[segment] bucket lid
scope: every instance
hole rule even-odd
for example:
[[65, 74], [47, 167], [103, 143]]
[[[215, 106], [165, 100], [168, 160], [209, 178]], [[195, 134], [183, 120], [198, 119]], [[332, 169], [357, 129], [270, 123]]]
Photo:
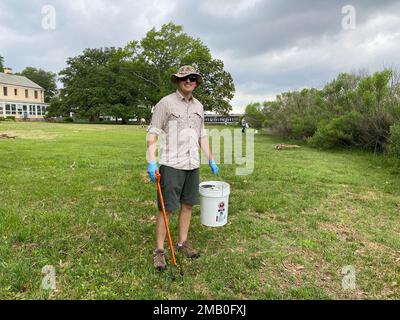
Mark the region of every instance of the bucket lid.
[[220, 181], [207, 181], [205, 182], [200, 183], [199, 188], [200, 193], [208, 193], [214, 194], [219, 196], [223, 196], [230, 193], [229, 192], [230, 187], [228, 183]]

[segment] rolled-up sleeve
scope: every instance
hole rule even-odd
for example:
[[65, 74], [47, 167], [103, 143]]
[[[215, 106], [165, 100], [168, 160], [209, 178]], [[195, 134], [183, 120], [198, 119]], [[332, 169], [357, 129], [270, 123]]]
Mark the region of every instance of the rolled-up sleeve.
[[157, 103], [153, 110], [153, 114], [152, 117], [151, 122], [147, 131], [152, 134], [159, 135], [163, 132], [166, 118], [166, 104], [164, 100], [162, 100], [158, 103]]

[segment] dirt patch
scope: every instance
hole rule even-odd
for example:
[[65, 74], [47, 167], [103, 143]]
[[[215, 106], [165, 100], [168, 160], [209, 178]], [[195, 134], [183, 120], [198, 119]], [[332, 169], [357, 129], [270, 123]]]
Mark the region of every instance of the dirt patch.
[[157, 217], [154, 215], [148, 215], [150, 216], [146, 216], [138, 219], [138, 220], [141, 224], [145, 224], [149, 223], [151, 224], [155, 224], [156, 222]]
[[302, 265], [296, 264], [289, 261], [282, 261], [282, 264], [285, 269], [286, 270], [291, 273], [293, 274], [297, 274], [303, 272], [305, 269], [306, 268]]
[[95, 191], [99, 191], [100, 192], [105, 190], [107, 188], [105, 186], [99, 185], [97, 186], [96, 186], [92, 189]]
[[63, 124], [74, 130], [70, 130], [70, 132], [77, 133], [79, 133], [85, 131], [106, 131], [113, 130], [113, 125], [105, 125], [85, 124], [73, 124], [67, 123], [69, 124]]
[[142, 181], [147, 184], [151, 183], [150, 179], [147, 172], [141, 172], [140, 174], [142, 178]]
[[318, 224], [321, 230], [330, 232], [335, 233], [338, 238], [339, 239], [343, 241], [362, 241], [362, 237], [352, 228], [348, 224], [340, 223], [330, 223], [322, 222]]
[[59, 134], [52, 132], [48, 132], [41, 130], [32, 130], [26, 131], [23, 130], [19, 131], [7, 131], [7, 133], [2, 133], [4, 134], [8, 134], [6, 135], [11, 136], [18, 137], [19, 139], [40, 140], [52, 140], [56, 139], [59, 135]]
[[365, 201], [376, 201], [381, 199], [382, 198], [382, 194], [379, 193], [374, 191], [367, 191], [360, 193], [356, 193], [347, 191], [347, 192], [344, 193], [344, 196], [348, 199], [358, 200]]
[[12, 245], [12, 247], [13, 249], [18, 250], [28, 250], [30, 251], [36, 248], [40, 247], [39, 244], [35, 243], [28, 243], [18, 242]]
[[275, 213], [271, 212], [249, 212], [248, 215], [256, 219], [263, 220], [277, 221], [277, 217]]
[[143, 204], [147, 206], [148, 206], [152, 207], [157, 208], [157, 202], [154, 200], [145, 200], [141, 203]]

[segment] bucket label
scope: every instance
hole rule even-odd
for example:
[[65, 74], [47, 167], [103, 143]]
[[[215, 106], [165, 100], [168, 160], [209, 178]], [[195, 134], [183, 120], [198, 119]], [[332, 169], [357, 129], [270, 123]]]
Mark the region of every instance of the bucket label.
[[225, 218], [225, 204], [223, 201], [219, 203], [218, 208], [218, 213], [216, 217], [216, 222], [220, 222], [225, 220], [226, 216]]

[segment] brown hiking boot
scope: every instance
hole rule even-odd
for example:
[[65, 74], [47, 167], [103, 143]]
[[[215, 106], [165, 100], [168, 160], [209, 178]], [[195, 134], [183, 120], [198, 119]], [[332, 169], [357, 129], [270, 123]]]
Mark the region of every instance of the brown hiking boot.
[[186, 241], [182, 243], [182, 246], [177, 245], [177, 251], [181, 252], [182, 254], [191, 259], [196, 259], [200, 257], [200, 253], [196, 250], [192, 248], [191, 244], [187, 241]]
[[156, 249], [153, 256], [154, 266], [158, 271], [164, 271], [166, 268], [166, 262], [165, 258], [164, 251], [163, 249]]

